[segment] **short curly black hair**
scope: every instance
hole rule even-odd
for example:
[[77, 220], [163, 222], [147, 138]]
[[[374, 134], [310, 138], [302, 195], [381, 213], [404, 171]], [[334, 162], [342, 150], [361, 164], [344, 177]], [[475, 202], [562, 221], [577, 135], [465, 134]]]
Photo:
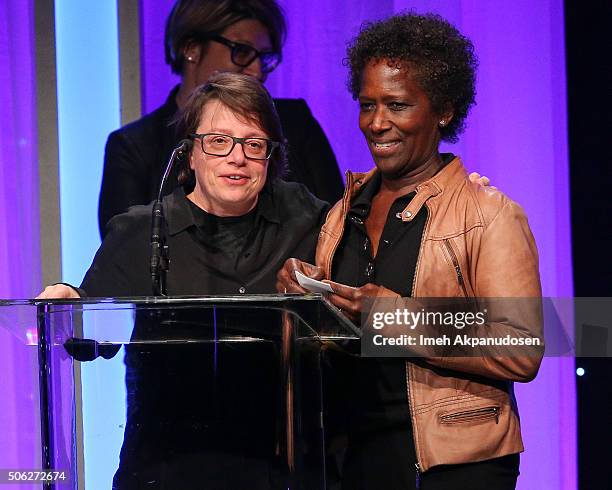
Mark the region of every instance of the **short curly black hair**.
[[436, 14], [418, 14], [408, 11], [377, 22], [363, 24], [359, 34], [348, 45], [346, 63], [349, 67], [348, 87], [355, 100], [359, 95], [364, 67], [372, 60], [387, 60], [415, 71], [416, 80], [428, 96], [434, 110], [440, 115], [451, 108], [453, 117], [449, 124], [440, 128], [441, 139], [455, 143], [465, 126], [465, 120], [471, 107], [475, 102], [475, 79], [478, 63], [472, 42], [464, 36], [450, 23]]

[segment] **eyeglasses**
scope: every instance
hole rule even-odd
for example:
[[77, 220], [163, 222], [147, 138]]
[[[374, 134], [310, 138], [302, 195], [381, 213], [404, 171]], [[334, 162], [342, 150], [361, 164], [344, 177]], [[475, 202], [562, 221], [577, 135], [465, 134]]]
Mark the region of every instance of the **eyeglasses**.
[[281, 54], [273, 51], [269, 51], [261, 52], [249, 45], [233, 41], [218, 35], [214, 36], [207, 36], [206, 39], [214, 41], [223, 44], [231, 49], [231, 59], [234, 64], [241, 67], [247, 67], [259, 57], [261, 61], [261, 67], [262, 73], [266, 74], [272, 72], [282, 60]]
[[205, 154], [216, 156], [226, 156], [230, 154], [237, 143], [242, 145], [243, 152], [247, 158], [255, 160], [267, 160], [271, 157], [273, 150], [280, 146], [280, 143], [263, 138], [241, 138], [219, 133], [208, 133], [204, 134], [190, 134], [190, 139], [200, 139], [202, 150]]

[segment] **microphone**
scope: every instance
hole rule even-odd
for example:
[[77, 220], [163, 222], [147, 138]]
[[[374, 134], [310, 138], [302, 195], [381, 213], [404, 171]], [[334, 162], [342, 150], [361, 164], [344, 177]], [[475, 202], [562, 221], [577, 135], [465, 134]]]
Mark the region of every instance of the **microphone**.
[[169, 251], [166, 242], [166, 236], [165, 221], [162, 203], [164, 187], [170, 174], [176, 160], [183, 158], [189, 153], [194, 142], [189, 139], [183, 139], [172, 152], [162, 178], [159, 189], [158, 196], [153, 205], [152, 214], [150, 248], [151, 252], [150, 261], [150, 269], [152, 284], [153, 294], [156, 295], [166, 296], [166, 274], [169, 268]]
[[193, 145], [193, 141], [189, 139], [182, 139], [178, 145], [172, 152], [162, 178], [159, 189], [157, 200], [161, 202], [163, 195], [163, 189], [175, 162], [177, 159], [181, 159], [187, 156]]

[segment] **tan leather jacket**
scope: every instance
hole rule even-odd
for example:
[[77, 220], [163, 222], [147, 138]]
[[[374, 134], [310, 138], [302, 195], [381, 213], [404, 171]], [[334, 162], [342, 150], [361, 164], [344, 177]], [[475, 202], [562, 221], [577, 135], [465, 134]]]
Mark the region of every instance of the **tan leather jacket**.
[[[428, 213], [412, 287], [412, 297], [489, 297], [504, 298], [541, 296], [537, 249], [522, 208], [497, 190], [471, 183], [459, 158], [455, 158], [435, 176], [417, 187], [416, 195], [402, 213], [403, 221], [410, 221], [424, 204]], [[539, 368], [541, 357], [525, 358], [467, 357], [430, 358], [419, 364], [406, 362], [408, 397], [419, 469], [425, 471], [435, 465], [465, 463], [485, 460], [523, 451], [518, 413], [513, 391], [512, 381], [528, 382], [534, 378]], [[320, 233], [315, 262], [324, 269], [326, 277], [330, 278], [333, 256], [341, 240], [350, 203], [377, 170], [364, 174], [348, 172], [344, 198], [332, 208]], [[520, 328], [527, 335], [542, 338], [542, 310], [536, 307], [519, 315], [510, 322], [488, 323], [486, 327], [499, 330]]]

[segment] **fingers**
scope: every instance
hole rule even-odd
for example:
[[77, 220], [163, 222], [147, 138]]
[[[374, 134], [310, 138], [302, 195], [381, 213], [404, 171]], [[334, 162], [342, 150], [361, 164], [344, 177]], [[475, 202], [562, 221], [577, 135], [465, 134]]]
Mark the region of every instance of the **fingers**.
[[332, 288], [335, 294], [340, 297], [346, 298], [350, 300], [355, 300], [357, 295], [359, 291], [359, 288], [349, 286], [329, 280], [325, 280], [324, 282], [328, 283]]
[[297, 282], [292, 274], [291, 270], [287, 269], [284, 266], [277, 274], [276, 290], [280, 293], [294, 293], [305, 294], [306, 292]]
[[327, 297], [332, 304], [338, 308], [352, 321], [357, 324], [360, 322], [361, 312], [359, 308], [358, 303], [354, 302], [336, 294], [329, 294]]
[[375, 298], [382, 291], [389, 291], [390, 294], [396, 294], [379, 286], [369, 283], [358, 288], [349, 286], [332, 281], [325, 281], [329, 283], [334, 291], [334, 294], [329, 295], [330, 302], [343, 311], [353, 322], [358, 323], [361, 321], [361, 315], [367, 307], [367, 302], [369, 298]]
[[477, 180], [477, 184], [478, 183], [483, 186], [489, 186], [490, 184], [490, 180], [488, 177], [484, 176], [481, 177], [481, 178]]
[[76, 299], [80, 297], [76, 290], [64, 284], [56, 284], [54, 285], [48, 286], [34, 299]]
[[[475, 172], [473, 172], [469, 174], [469, 180], [482, 186], [490, 186], [490, 179], [483, 175], [482, 177], [479, 173]], [[494, 188], [495, 190], [495, 187], [491, 187]]]
[[297, 282], [289, 280], [286, 281], [282, 280], [278, 280], [276, 286], [277, 292], [285, 294], [307, 294], [308, 292], [300, 286]]
[[313, 279], [318, 280], [322, 280], [325, 276], [323, 268], [304, 262], [300, 262], [303, 267], [303, 269], [301, 272]]
[[277, 279], [276, 288], [279, 293], [292, 293], [305, 294], [308, 292], [302, 288], [297, 281], [294, 271], [298, 270], [304, 274], [309, 275], [303, 266], [305, 265], [315, 268], [311, 265], [294, 258], [291, 258], [286, 260], [283, 266], [277, 274]]
[[395, 298], [399, 296], [397, 293], [384, 287], [369, 283], [357, 288], [330, 281], [324, 281], [330, 284], [334, 292], [328, 296], [330, 302], [343, 311], [354, 323], [359, 324], [363, 313], [367, 314], [372, 305], [371, 299], [382, 297]]

